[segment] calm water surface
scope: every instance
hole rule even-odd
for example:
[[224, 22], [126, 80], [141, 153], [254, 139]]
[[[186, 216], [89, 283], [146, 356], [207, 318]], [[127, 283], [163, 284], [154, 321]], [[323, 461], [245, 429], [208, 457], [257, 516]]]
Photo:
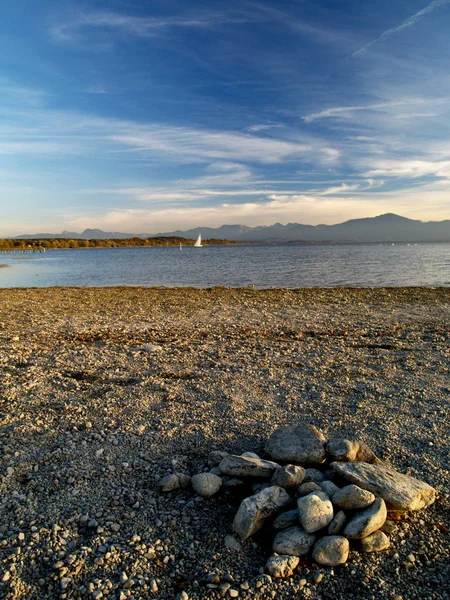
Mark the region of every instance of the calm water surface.
[[281, 287], [322, 287], [345, 286], [365, 287], [400, 286], [450, 286], [450, 244], [422, 244], [397, 244], [393, 245], [363, 244], [272, 245], [240, 246], [183, 247], [182, 253], [178, 247], [164, 247], [54, 250], [34, 255], [14, 255], [0, 254], [0, 263], [9, 266], [0, 270], [0, 287], [98, 286], [185, 286], [208, 287], [217, 285], [235, 287], [252, 285], [258, 288]]

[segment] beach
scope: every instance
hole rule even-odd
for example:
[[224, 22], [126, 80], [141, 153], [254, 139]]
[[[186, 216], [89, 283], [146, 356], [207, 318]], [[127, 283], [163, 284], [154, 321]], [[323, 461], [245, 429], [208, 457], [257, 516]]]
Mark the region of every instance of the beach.
[[[57, 598], [185, 598], [221, 598], [235, 588], [241, 598], [382, 599], [444, 599], [450, 597], [449, 531], [450, 527], [449, 457], [450, 341], [450, 288], [360, 288], [274, 290], [116, 287], [96, 288], [0, 289], [0, 395], [1, 399], [0, 458], [0, 558], [2, 565], [0, 598], [17, 599]], [[409, 514], [397, 524], [388, 552], [368, 554], [351, 553], [348, 563], [333, 570], [304, 563], [290, 579], [269, 581], [260, 574], [271, 551], [265, 539], [249, 540], [237, 551], [224, 547], [237, 507], [224, 493], [210, 499], [199, 499], [191, 489], [162, 494], [159, 489], [159, 479], [173, 471], [194, 474], [207, 468], [208, 455], [213, 449], [240, 454], [248, 450], [263, 456], [265, 441], [277, 426], [297, 423], [317, 425], [328, 436], [336, 434], [364, 440], [384, 462], [437, 488], [437, 501], [428, 509]]]

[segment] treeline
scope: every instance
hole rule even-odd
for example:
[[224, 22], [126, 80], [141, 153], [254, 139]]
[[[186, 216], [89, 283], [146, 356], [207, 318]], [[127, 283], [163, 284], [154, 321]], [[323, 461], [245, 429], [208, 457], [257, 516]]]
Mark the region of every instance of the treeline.
[[[179, 246], [180, 242], [183, 246], [189, 246], [194, 245], [195, 240], [174, 236], [172, 237], [154, 237], [143, 239], [138, 237], [134, 237], [129, 239], [94, 239], [90, 240], [82, 239], [68, 239], [64, 238], [42, 239], [0, 239], [0, 250], [40, 249], [79, 248], [89, 248], [93, 247], [98, 248], [129, 247], [162, 246]], [[235, 244], [231, 241], [212, 238], [202, 242], [203, 245], [212, 245]]]

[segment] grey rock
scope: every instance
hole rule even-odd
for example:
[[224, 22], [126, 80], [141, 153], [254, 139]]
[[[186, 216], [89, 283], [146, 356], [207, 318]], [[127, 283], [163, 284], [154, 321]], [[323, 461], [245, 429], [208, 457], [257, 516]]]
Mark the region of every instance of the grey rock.
[[300, 497], [305, 496], [315, 491], [321, 491], [322, 488], [317, 484], [313, 482], [309, 482], [305, 483], [302, 483], [299, 487], [297, 491], [297, 496]]
[[365, 508], [371, 505], [375, 500], [375, 495], [368, 491], [359, 487], [358, 485], [351, 484], [337, 491], [332, 497], [332, 501], [335, 506], [341, 509], [348, 510], [352, 510]]
[[219, 467], [222, 473], [233, 477], [268, 478], [272, 477], [273, 474], [276, 469], [280, 468], [278, 464], [257, 458], [245, 457], [233, 455], [228, 455], [220, 462]]
[[333, 518], [328, 527], [328, 535], [336, 535], [340, 533], [344, 526], [346, 522], [346, 517], [345, 512], [341, 510], [336, 513]]
[[226, 476], [222, 477], [223, 484], [223, 488], [229, 490], [231, 490], [239, 488], [243, 486], [244, 485], [244, 481], [240, 479]]
[[211, 452], [210, 453], [208, 457], [208, 464], [209, 468], [211, 468], [218, 467], [221, 461], [227, 456], [228, 456], [228, 453], [223, 451], [216, 450]]
[[358, 440], [359, 448], [356, 456], [354, 461], [361, 462], [365, 462], [371, 464], [382, 464], [382, 462], [365, 442]]
[[183, 488], [188, 488], [191, 483], [191, 478], [189, 475], [182, 473], [177, 473], [180, 483], [180, 486]]
[[260, 459], [260, 458], [256, 453], [252, 452], [245, 452], [241, 454], [242, 457], [258, 459]]
[[181, 483], [179, 478], [177, 474], [168, 474], [160, 480], [159, 485], [162, 492], [168, 492], [176, 490], [181, 487]]
[[380, 528], [381, 530], [382, 531], [388, 535], [390, 535], [395, 532], [398, 528], [397, 524], [390, 520], [386, 520], [382, 527]]
[[242, 547], [240, 543], [236, 538], [235, 536], [231, 535], [226, 535], [225, 538], [224, 543], [225, 547], [231, 550], [238, 552], [242, 552]]
[[404, 511], [421, 509], [430, 505], [435, 501], [436, 495], [435, 489], [429, 485], [417, 479], [400, 473], [391, 467], [365, 463], [342, 463], [336, 462], [331, 465], [336, 472], [350, 482], [363, 488], [384, 499], [389, 509]]
[[360, 446], [359, 442], [349, 440], [342, 438], [336, 437], [329, 440], [326, 447], [329, 460], [332, 461], [353, 461], [355, 460]]
[[321, 489], [331, 498], [336, 493], [341, 489], [335, 484], [331, 481], [327, 480], [324, 481], [323, 481], [318, 484]]
[[308, 533], [300, 527], [294, 526], [279, 532], [275, 537], [272, 548], [273, 552], [284, 555], [297, 556], [303, 556], [309, 553], [315, 543], [316, 537], [315, 535]]
[[266, 565], [265, 570], [267, 574], [274, 578], [286, 578], [292, 576], [294, 570], [297, 566], [299, 562], [299, 558], [294, 556], [274, 556], [276, 555], [270, 557]]
[[222, 479], [216, 475], [209, 473], [200, 473], [192, 477], [192, 485], [195, 491], [201, 496], [206, 498], [210, 497], [214, 495], [219, 491], [222, 486]]
[[349, 542], [345, 537], [339, 536], [325, 536], [315, 543], [312, 556], [315, 562], [321, 565], [328, 566], [336, 566], [345, 563], [348, 558], [350, 547]]
[[235, 517], [233, 523], [233, 531], [238, 534], [241, 539], [246, 539], [252, 535], [261, 528], [268, 519], [276, 515], [282, 508], [290, 503], [291, 499], [289, 495], [284, 489], [277, 486], [273, 486], [243, 500]]
[[277, 531], [290, 527], [299, 523], [299, 518], [298, 509], [292, 509], [294, 510], [287, 511], [282, 513], [276, 517], [272, 525], [273, 529]]
[[271, 484], [288, 489], [295, 489], [301, 484], [305, 477], [306, 472], [304, 468], [300, 466], [292, 465], [287, 465], [276, 470], [273, 475], [271, 480]]
[[323, 481], [324, 481], [324, 476], [322, 472], [317, 469], [313, 468], [307, 468], [305, 474], [304, 483], [313, 482], [318, 484]]
[[218, 466], [211, 468], [209, 472], [211, 473], [219, 476], [222, 475], [222, 474]]
[[364, 538], [360, 540], [358, 549], [362, 552], [380, 552], [386, 550], [390, 545], [390, 541], [388, 536], [384, 532], [380, 531], [375, 531], [375, 532]]
[[256, 494], [272, 486], [272, 484], [268, 482], [259, 482], [252, 484], [252, 490], [253, 494]]
[[310, 494], [297, 500], [297, 504], [299, 513], [299, 519], [302, 526], [308, 533], [312, 533], [326, 527], [332, 520], [334, 515], [332, 503], [326, 494], [322, 491], [317, 491]]
[[369, 535], [380, 528], [385, 522], [387, 514], [386, 506], [384, 500], [380, 498], [376, 498], [372, 505], [367, 508], [357, 512], [348, 522], [344, 530], [344, 535], [351, 539], [361, 539]]
[[274, 460], [292, 464], [321, 464], [325, 459], [325, 438], [322, 432], [313, 426], [294, 425], [279, 428], [273, 432], [268, 441], [266, 447], [266, 453]]

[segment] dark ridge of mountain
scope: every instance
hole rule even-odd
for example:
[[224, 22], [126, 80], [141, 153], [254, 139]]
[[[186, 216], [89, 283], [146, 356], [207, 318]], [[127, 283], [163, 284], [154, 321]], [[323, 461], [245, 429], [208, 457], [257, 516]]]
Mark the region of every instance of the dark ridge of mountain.
[[450, 220], [439, 222], [424, 222], [407, 218], [392, 213], [388, 213], [374, 217], [355, 219], [333, 225], [326, 225], [322, 224], [315, 226], [293, 223], [283, 225], [279, 223], [269, 226], [246, 227], [242, 226], [223, 226], [216, 229], [200, 227], [192, 230], [157, 234], [161, 236], [177, 235], [194, 237], [200, 231], [204, 237], [221, 237], [223, 228], [227, 228], [225, 237], [230, 240], [242, 242], [386, 242], [403, 242], [450, 241]]
[[143, 234], [112, 232], [106, 232], [99, 229], [85, 229], [81, 234], [74, 232], [65, 231], [61, 234], [39, 234], [18, 236], [13, 239], [51, 239], [56, 238], [79, 239], [126, 239], [137, 237], [141, 239], [159, 237], [175, 237], [196, 238], [201, 232], [203, 239], [217, 238], [240, 242], [435, 242], [450, 242], [450, 220], [425, 222], [404, 217], [392, 213], [388, 213], [375, 217], [355, 219], [333, 225], [327, 225], [321, 224], [316, 226], [293, 223], [251, 227], [242, 225], [231, 225], [227, 224], [216, 228], [208, 227], [198, 227], [186, 230], [178, 230], [170, 232], [151, 234]]

